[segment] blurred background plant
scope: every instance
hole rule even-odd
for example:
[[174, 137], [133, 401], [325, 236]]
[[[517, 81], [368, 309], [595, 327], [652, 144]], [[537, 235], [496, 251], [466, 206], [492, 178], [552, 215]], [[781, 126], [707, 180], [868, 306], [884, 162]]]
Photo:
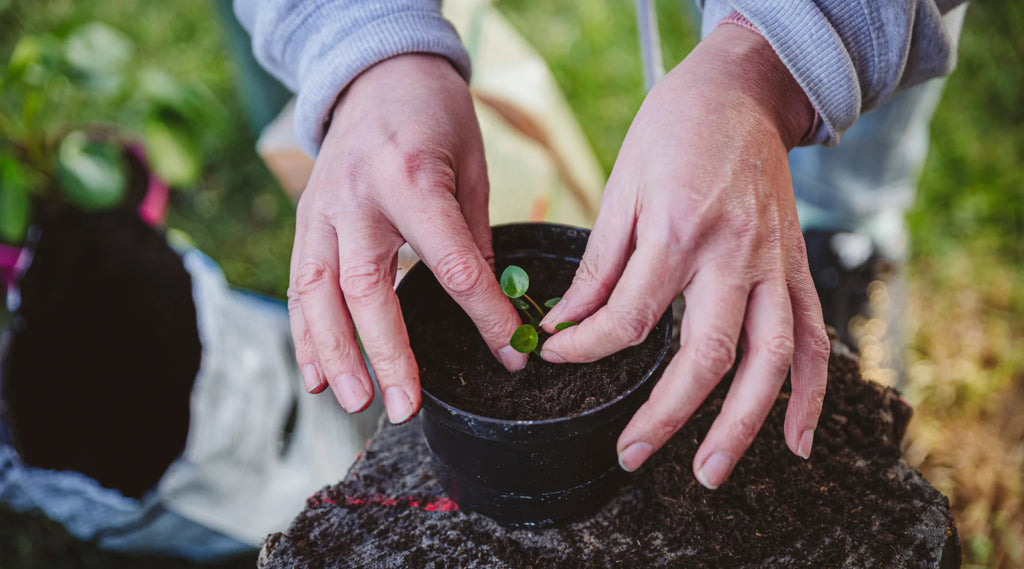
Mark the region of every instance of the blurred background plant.
[[65, 203], [89, 212], [121, 204], [129, 189], [130, 169], [128, 147], [139, 142], [144, 146], [150, 168], [164, 181], [181, 189], [193, 186], [201, 174], [200, 127], [219, 114], [208, 112], [215, 99], [201, 84], [180, 82], [158, 68], [139, 65], [134, 55], [135, 43], [131, 38], [104, 22], [88, 21], [63, 31], [21, 34], [12, 48], [0, 82], [0, 240], [13, 245], [23, 242], [29, 226], [38, 220], [33, 208], [47, 210]]
[[[1018, 2], [976, 2], [969, 8], [956, 72], [952, 75], [932, 126], [932, 147], [910, 219], [914, 250], [909, 269], [908, 344], [909, 398], [917, 410], [907, 442], [907, 458], [950, 498], [964, 544], [965, 568], [1011, 569], [1024, 566], [1024, 276], [1024, 106], [1024, 5]], [[158, 67], [207, 99], [202, 127], [188, 147], [198, 156], [195, 191], [173, 193], [168, 224], [189, 234], [198, 246], [220, 263], [231, 282], [263, 293], [284, 296], [294, 220], [293, 207], [257, 158], [236, 83], [236, 72], [217, 15], [208, 0], [181, 0], [173, 3], [85, 0], [0, 0], [0, 62], [10, 58], [22, 36], [68, 38], [85, 23], [103, 22], [131, 44], [127, 67]], [[632, 3], [609, 0], [570, 1], [495, 0], [496, 6], [545, 57], [580, 121], [606, 173], [610, 170], [625, 132], [644, 95]], [[0, 567], [124, 567], [128, 562], [87, 549], [44, 520], [0, 512]], [[68, 104], [63, 125], [106, 122], [143, 129], [147, 116], [143, 81], [125, 81], [126, 98]], [[657, 0], [666, 65], [680, 61], [696, 42], [687, 0]], [[0, 97], [24, 100], [26, 85], [13, 87], [5, 81]]]

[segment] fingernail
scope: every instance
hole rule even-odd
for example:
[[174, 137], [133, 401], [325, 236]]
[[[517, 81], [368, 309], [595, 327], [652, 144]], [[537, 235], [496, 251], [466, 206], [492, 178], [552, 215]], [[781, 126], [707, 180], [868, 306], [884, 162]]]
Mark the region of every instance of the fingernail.
[[499, 360], [508, 371], [514, 372], [523, 369], [527, 363], [528, 355], [517, 351], [512, 346], [506, 346], [498, 350], [497, 355]]
[[540, 322], [540, 326], [543, 327], [552, 322], [554, 322], [557, 317], [565, 308], [566, 304], [566, 300], [562, 299], [548, 312]]
[[386, 389], [384, 394], [385, 404], [390, 422], [394, 424], [398, 424], [406, 422], [412, 416], [412, 405], [411, 401], [402, 389], [398, 387], [391, 387]]
[[814, 434], [814, 429], [806, 429], [801, 436], [798, 448], [798, 455], [806, 460], [809, 459], [813, 442]]
[[311, 364], [307, 364], [302, 367], [302, 374], [306, 391], [310, 393], [313, 393], [324, 383], [315, 365]]
[[541, 353], [541, 357], [545, 360], [549, 362], [559, 364], [566, 363], [566, 360], [559, 354], [549, 349], [542, 348]]
[[702, 485], [711, 490], [718, 488], [728, 475], [734, 463], [732, 456], [723, 452], [714, 452], [705, 462], [696, 475], [698, 480]]
[[356, 377], [352, 375], [344, 375], [337, 378], [334, 385], [335, 393], [345, 410], [350, 413], [354, 413], [362, 410], [368, 402], [369, 398], [369, 394], [360, 380]]
[[632, 472], [639, 468], [653, 453], [653, 447], [649, 444], [645, 442], [638, 442], [630, 445], [618, 455], [619, 464], [622, 469], [628, 472]]

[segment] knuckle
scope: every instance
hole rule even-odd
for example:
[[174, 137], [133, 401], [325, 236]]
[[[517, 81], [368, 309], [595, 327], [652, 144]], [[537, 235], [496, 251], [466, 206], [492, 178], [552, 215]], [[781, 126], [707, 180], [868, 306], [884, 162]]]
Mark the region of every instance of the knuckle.
[[294, 316], [301, 314], [301, 304], [299, 292], [296, 286], [289, 286], [286, 292], [287, 306], [289, 313]]
[[454, 251], [445, 254], [438, 262], [434, 270], [435, 275], [439, 283], [448, 291], [458, 294], [466, 294], [472, 292], [481, 284], [484, 273], [483, 268], [472, 255], [464, 251]]
[[769, 339], [763, 348], [769, 359], [779, 367], [787, 367], [790, 365], [794, 351], [794, 341], [791, 334], [779, 333]]
[[826, 393], [826, 385], [821, 385], [815, 386], [808, 390], [807, 397], [807, 401], [808, 409], [815, 417], [819, 416], [823, 408], [823, 405]]
[[807, 355], [817, 360], [828, 362], [831, 350], [831, 342], [826, 331], [820, 327], [815, 329], [809, 336], [807, 340]]
[[736, 343], [722, 332], [714, 332], [701, 338], [696, 345], [695, 354], [699, 364], [701, 364], [716, 376], [720, 377], [727, 373], [732, 367], [736, 357]]
[[453, 193], [456, 185], [454, 163], [452, 157], [445, 151], [430, 143], [418, 141], [395, 142], [399, 147], [396, 154], [399, 164], [397, 170], [400, 174], [403, 181], [410, 186], [421, 188], [444, 188]]
[[401, 379], [400, 374], [403, 364], [403, 357], [396, 351], [389, 350], [373, 354], [370, 358], [374, 372], [379, 379], [383, 379], [386, 383], [390, 380], [392, 383], [396, 379]]
[[318, 340], [317, 344], [319, 359], [325, 371], [330, 375], [335, 376], [352, 369], [354, 362], [361, 360], [356, 347], [349, 342], [345, 342], [338, 336], [332, 334]]
[[667, 440], [681, 428], [683, 423], [682, 419], [676, 416], [659, 413], [652, 413], [648, 425], [649, 430], [655, 439], [660, 440]]
[[729, 424], [729, 434], [731, 439], [735, 441], [739, 441], [745, 444], [749, 444], [756, 436], [760, 428], [760, 422], [749, 416], [743, 416]]
[[307, 329], [299, 333], [298, 337], [293, 337], [293, 341], [295, 349], [296, 357], [301, 360], [301, 363], [308, 363], [314, 359], [315, 355], [315, 346], [311, 334]]
[[614, 327], [614, 332], [621, 342], [627, 345], [632, 346], [638, 345], [646, 338], [653, 326], [656, 319], [651, 318], [647, 312], [637, 308], [618, 309], [615, 313], [611, 323]]
[[595, 288], [606, 294], [612, 290], [614, 283], [603, 280], [600, 273], [596, 268], [596, 262], [585, 256], [580, 263], [573, 280], [574, 285], [582, 285]]
[[319, 259], [304, 261], [297, 269], [294, 283], [289, 298], [300, 298], [312, 292], [316, 291], [332, 281], [332, 270], [327, 262]]
[[382, 289], [389, 288], [386, 272], [380, 265], [370, 262], [358, 262], [347, 264], [343, 267], [339, 280], [343, 292], [348, 302], [357, 302], [364, 301], [378, 294]]

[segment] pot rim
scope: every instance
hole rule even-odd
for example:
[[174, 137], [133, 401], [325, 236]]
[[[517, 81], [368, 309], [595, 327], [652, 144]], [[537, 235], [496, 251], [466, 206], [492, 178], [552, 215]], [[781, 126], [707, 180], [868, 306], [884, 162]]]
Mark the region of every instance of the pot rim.
[[[420, 388], [423, 395], [450, 414], [501, 427], [524, 427], [553, 425], [590, 417], [616, 405], [628, 397], [648, 381], [661, 368], [671, 345], [672, 332], [671, 319], [671, 304], [655, 326], [655, 331], [661, 322], [667, 320], [662, 346], [656, 357], [641, 378], [616, 397], [597, 406], [576, 414], [545, 419], [521, 420], [493, 418], [463, 410], [448, 403], [431, 393], [421, 384]], [[544, 222], [505, 223], [492, 226], [492, 231], [519, 228], [526, 228], [546, 226], [586, 232], [589, 236], [591, 229], [562, 224]], [[410, 281], [409, 277], [416, 271], [429, 270], [420, 259], [410, 270], [400, 283], [398, 288]]]

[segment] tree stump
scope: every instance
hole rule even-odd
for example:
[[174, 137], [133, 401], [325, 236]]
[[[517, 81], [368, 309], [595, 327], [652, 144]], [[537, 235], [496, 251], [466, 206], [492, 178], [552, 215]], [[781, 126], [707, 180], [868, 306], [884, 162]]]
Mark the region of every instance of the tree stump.
[[901, 458], [899, 444], [912, 411], [895, 391], [861, 380], [856, 359], [837, 343], [830, 361], [828, 389], [811, 459], [804, 461], [787, 450], [782, 433], [787, 393], [781, 394], [760, 433], [727, 482], [713, 492], [697, 484], [690, 468], [698, 443], [719, 411], [730, 381], [724, 381], [683, 429], [639, 471], [611, 502], [594, 516], [561, 528], [542, 530], [508, 530], [480, 515], [462, 512], [445, 496], [432, 471], [429, 455], [417, 422], [382, 428], [342, 483], [316, 493], [286, 532], [268, 536], [260, 556], [260, 568], [312, 567], [394, 569], [440, 568], [485, 569], [559, 568], [909, 568], [949, 569], [960, 567], [960, 544], [947, 499]]

